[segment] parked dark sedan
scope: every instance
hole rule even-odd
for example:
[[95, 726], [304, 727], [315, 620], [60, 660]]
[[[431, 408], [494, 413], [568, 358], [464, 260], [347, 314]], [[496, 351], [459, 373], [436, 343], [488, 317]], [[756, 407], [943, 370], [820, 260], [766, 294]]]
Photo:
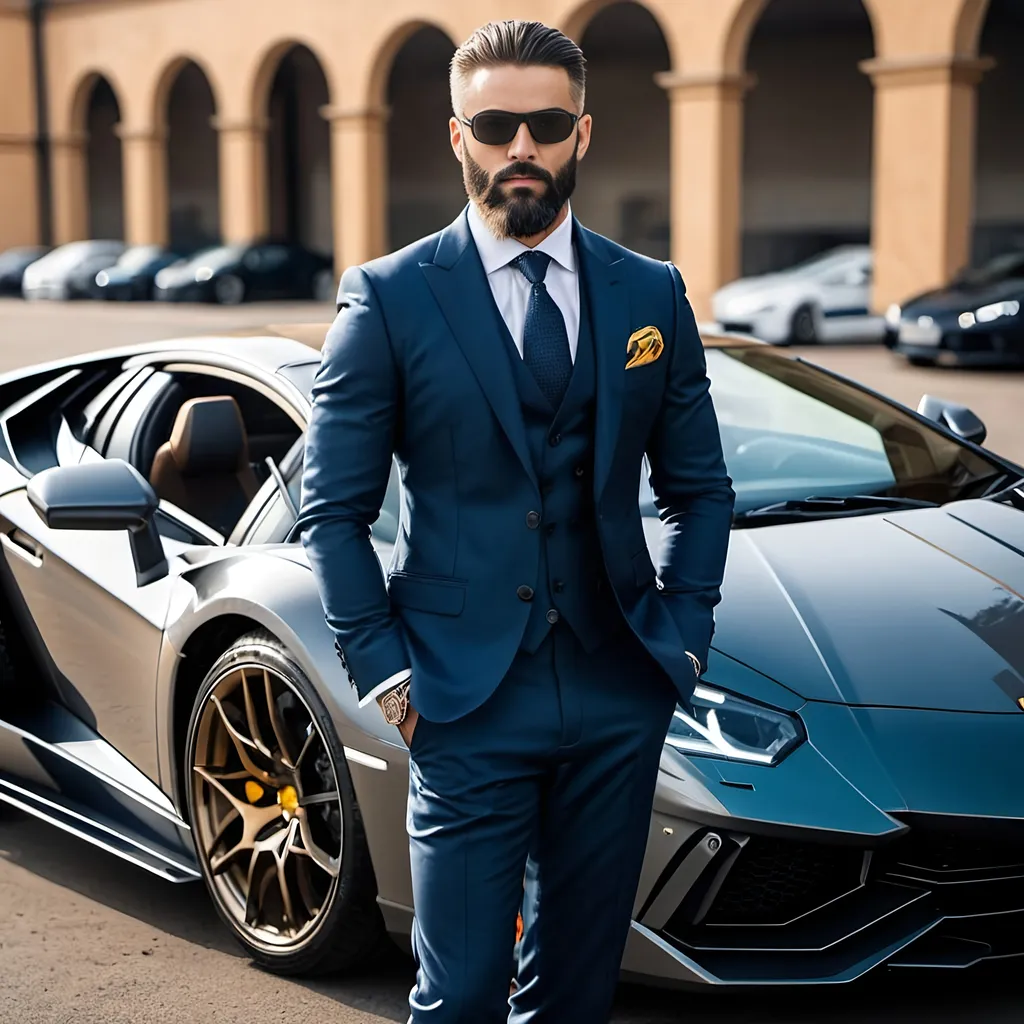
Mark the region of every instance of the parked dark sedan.
[[207, 249], [160, 271], [155, 278], [154, 298], [166, 301], [213, 301], [228, 305], [259, 299], [313, 299], [331, 303], [337, 297], [331, 259], [297, 245], [266, 242], [248, 245], [228, 245]]
[[889, 310], [886, 344], [916, 365], [1024, 365], [1024, 250], [1000, 255], [981, 267], [962, 272], [945, 288], [925, 293]]
[[91, 287], [91, 294], [98, 298], [117, 300], [147, 300], [152, 298], [155, 278], [160, 271], [182, 259], [181, 255], [158, 245], [138, 245], [125, 251], [114, 265], [95, 274]]
[[39, 246], [25, 246], [6, 250], [0, 256], [0, 294], [15, 295], [20, 296], [22, 292], [22, 281], [25, 270], [29, 265], [42, 257], [49, 251], [47, 247]]

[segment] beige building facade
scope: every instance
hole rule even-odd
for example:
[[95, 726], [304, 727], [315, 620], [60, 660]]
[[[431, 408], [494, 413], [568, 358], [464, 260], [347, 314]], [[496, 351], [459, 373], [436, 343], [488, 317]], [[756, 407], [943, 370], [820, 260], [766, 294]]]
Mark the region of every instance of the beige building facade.
[[447, 63], [456, 44], [488, 18], [531, 17], [565, 29], [588, 54], [588, 108], [595, 118], [594, 146], [582, 166], [574, 208], [586, 224], [632, 247], [679, 264], [698, 316], [707, 316], [713, 290], [741, 274], [775, 269], [838, 243], [870, 241], [875, 251], [874, 308], [946, 281], [956, 270], [1024, 239], [1024, 0], [428, 0], [51, 0], [43, 6], [41, 87], [37, 79], [29, 3], [0, 0], [0, 248], [37, 241], [48, 222], [54, 244], [87, 237], [122, 237], [131, 243], [169, 243], [180, 249], [274, 235], [333, 252], [338, 272], [444, 225], [465, 202], [459, 170], [447, 144]]

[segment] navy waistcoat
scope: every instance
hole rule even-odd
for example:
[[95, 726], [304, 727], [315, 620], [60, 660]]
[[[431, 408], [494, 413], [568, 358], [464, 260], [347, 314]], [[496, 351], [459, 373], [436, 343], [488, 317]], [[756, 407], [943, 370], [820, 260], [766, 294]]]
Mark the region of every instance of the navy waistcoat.
[[540, 531], [539, 557], [535, 577], [531, 611], [520, 647], [528, 653], [535, 652], [556, 621], [565, 621], [588, 653], [595, 649], [624, 622], [607, 579], [598, 537], [593, 496], [594, 435], [596, 392], [595, 348], [585, 281], [581, 279], [579, 336], [572, 377], [559, 409], [555, 410], [541, 392], [530, 370], [526, 366], [496, 306], [495, 312], [516, 383], [532, 462], [541, 486], [541, 506], [528, 515], [526, 528]]

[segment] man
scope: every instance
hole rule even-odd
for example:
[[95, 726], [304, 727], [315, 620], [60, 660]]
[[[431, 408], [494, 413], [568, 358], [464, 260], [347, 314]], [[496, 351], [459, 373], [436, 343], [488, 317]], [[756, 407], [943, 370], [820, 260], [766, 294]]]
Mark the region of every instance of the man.
[[[733, 503], [698, 333], [676, 268], [636, 255], [581, 227], [568, 204], [593, 128], [584, 104], [584, 57], [573, 41], [537, 22], [504, 21], [479, 28], [452, 58], [450, 136], [471, 203], [444, 231], [343, 275], [339, 314], [326, 339], [308, 436], [300, 528], [342, 658], [363, 705], [376, 699], [410, 748], [409, 836], [416, 916], [412, 941], [419, 968], [410, 1000], [412, 1022], [599, 1024], [608, 1018], [643, 856], [662, 744], [676, 703], [687, 700], [705, 663], [722, 579]], [[401, 527], [386, 587], [368, 535], [384, 497], [393, 453], [404, 483]], [[637, 506], [643, 456], [667, 531], [659, 584]], [[515, 993], [508, 999], [510, 962], [520, 901], [525, 924]]]

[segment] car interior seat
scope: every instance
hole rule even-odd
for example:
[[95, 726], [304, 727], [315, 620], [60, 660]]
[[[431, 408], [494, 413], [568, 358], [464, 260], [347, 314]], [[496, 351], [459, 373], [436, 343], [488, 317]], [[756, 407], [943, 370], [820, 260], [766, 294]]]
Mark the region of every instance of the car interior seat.
[[258, 481], [250, 463], [246, 429], [236, 400], [229, 396], [211, 396], [191, 399], [182, 404], [175, 419], [170, 439], [159, 447], [153, 460], [149, 480], [158, 496], [172, 503], [227, 536], [258, 489]]

